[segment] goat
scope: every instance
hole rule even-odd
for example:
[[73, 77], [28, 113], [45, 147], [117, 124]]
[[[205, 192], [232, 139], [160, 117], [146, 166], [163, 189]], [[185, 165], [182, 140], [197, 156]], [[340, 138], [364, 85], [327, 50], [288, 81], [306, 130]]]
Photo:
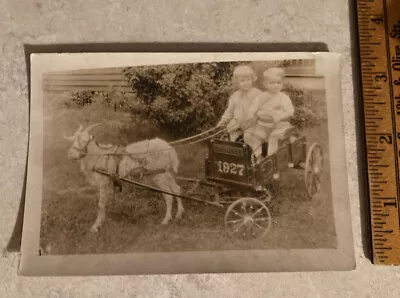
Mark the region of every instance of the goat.
[[[148, 170], [150, 179], [159, 189], [169, 192], [180, 194], [181, 190], [172, 173], [178, 173], [179, 163], [178, 156], [174, 148], [164, 140], [157, 138], [145, 140], [130, 144], [124, 147], [98, 144], [93, 135], [89, 134], [90, 130], [103, 123], [98, 123], [88, 126], [85, 130], [80, 123], [78, 129], [71, 137], [63, 137], [73, 143], [68, 152], [68, 160], [80, 160], [80, 168], [91, 185], [99, 189], [98, 215], [90, 230], [96, 233], [104, 221], [106, 216], [106, 205], [109, 197], [115, 195], [116, 180], [93, 170], [96, 168], [103, 170], [120, 178], [124, 178], [131, 174], [135, 171]], [[166, 215], [160, 224], [167, 225], [172, 218], [171, 214], [172, 210], [173, 196], [168, 194], [163, 194], [166, 204]], [[183, 205], [180, 197], [176, 197], [178, 208], [175, 217], [177, 219], [181, 218], [184, 211]], [[123, 154], [118, 155], [114, 155], [117, 151], [122, 149]]]

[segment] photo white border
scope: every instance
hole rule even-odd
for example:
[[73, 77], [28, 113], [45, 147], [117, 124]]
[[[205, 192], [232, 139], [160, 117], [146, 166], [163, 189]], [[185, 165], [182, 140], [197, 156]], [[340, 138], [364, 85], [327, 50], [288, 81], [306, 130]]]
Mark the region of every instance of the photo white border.
[[[29, 276], [97, 275], [153, 274], [215, 273], [250, 272], [288, 272], [305, 271], [348, 270], [355, 269], [355, 261], [349, 199], [345, 149], [344, 129], [340, 79], [341, 59], [340, 55], [335, 53], [255, 52], [227, 53], [219, 52], [203, 53], [93, 53], [31, 54], [31, 100], [29, 146], [25, 209], [21, 248], [21, 260], [18, 275]], [[337, 240], [337, 249], [296, 249], [213, 251], [151, 253], [99, 254], [71, 255], [39, 255], [43, 170], [43, 102], [42, 75], [46, 72], [85, 69], [183, 63], [204, 62], [281, 60], [285, 59], [315, 59], [322, 68], [325, 79], [326, 98], [328, 113], [329, 151], [332, 197]]]

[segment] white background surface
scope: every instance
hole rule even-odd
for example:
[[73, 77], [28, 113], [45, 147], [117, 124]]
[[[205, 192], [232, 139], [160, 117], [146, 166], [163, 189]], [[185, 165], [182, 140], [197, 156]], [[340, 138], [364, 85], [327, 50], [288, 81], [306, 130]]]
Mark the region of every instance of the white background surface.
[[331, 52], [337, 52], [343, 54], [342, 83], [343, 110], [345, 122], [348, 173], [357, 267], [355, 271], [346, 272], [288, 273], [150, 276], [42, 278], [23, 278], [16, 276], [19, 260], [17, 253], [0, 257], [0, 297], [108, 297], [113, 295], [120, 297], [323, 297], [400, 297], [400, 267], [374, 266], [365, 258], [362, 247], [354, 107], [352, 75], [349, 12], [348, 3], [344, 0], [244, 0], [240, 1], [214, 0], [193, 1], [189, 0], [117, 1], [95, 0], [75, 1], [43, 0], [0, 0], [0, 128], [0, 205], [0, 245], [6, 246], [14, 224], [22, 189], [26, 159], [28, 132], [28, 90], [27, 86], [24, 44], [111, 42], [253, 42], [261, 43], [280, 42], [326, 42]]

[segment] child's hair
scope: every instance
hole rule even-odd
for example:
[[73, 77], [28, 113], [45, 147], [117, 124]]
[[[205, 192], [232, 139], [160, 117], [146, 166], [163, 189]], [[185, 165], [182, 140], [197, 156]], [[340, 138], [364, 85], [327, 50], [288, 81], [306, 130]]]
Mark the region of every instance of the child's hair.
[[285, 76], [285, 72], [283, 68], [268, 68], [263, 74], [264, 79], [270, 78], [273, 77], [280, 77], [282, 80]]
[[256, 73], [254, 71], [250, 66], [246, 65], [238, 65], [240, 66], [236, 66], [233, 72], [233, 81], [236, 82], [237, 82], [237, 78], [243, 76], [249, 76], [251, 77], [253, 82], [255, 82], [257, 79]]

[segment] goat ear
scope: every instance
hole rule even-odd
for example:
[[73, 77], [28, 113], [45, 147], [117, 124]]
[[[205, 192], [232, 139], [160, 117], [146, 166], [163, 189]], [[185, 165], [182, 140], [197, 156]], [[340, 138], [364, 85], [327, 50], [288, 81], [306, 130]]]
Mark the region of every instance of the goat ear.
[[74, 136], [71, 136], [67, 137], [69, 136], [64, 136], [64, 140], [65, 139], [69, 141], [72, 141], [74, 138]]

